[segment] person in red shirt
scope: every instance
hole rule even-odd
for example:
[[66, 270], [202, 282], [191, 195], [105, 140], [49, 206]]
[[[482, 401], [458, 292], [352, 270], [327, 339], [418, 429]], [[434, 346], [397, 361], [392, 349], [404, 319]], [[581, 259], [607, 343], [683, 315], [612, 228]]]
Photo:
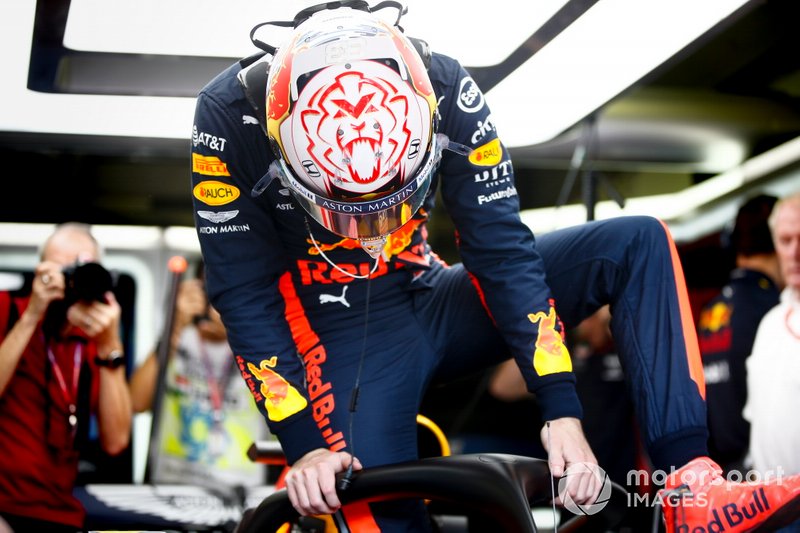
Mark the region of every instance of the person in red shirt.
[[126, 379], [120, 331], [121, 309], [112, 291], [101, 287], [95, 297], [79, 290], [78, 277], [94, 272], [80, 280], [95, 282], [109, 273], [99, 265], [100, 247], [86, 224], [67, 223], [58, 226], [43, 245], [40, 262], [36, 267], [30, 295], [23, 297], [7, 292], [0, 293], [0, 468], [0, 514], [15, 532], [64, 532], [82, 529], [85, 513], [81, 504], [73, 495], [79, 456], [78, 443], [87, 432], [91, 414], [96, 414], [100, 444], [105, 452], [114, 456], [128, 447], [131, 433], [132, 409]]

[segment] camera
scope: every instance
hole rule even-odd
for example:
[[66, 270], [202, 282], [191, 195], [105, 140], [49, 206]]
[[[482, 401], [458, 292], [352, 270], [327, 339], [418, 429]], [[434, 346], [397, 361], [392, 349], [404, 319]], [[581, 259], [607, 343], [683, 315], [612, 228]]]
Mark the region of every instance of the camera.
[[111, 273], [98, 263], [94, 262], [81, 263], [77, 262], [62, 269], [65, 281], [65, 301], [68, 305], [80, 301], [88, 302], [97, 301], [105, 302], [105, 292], [113, 290], [114, 281]]
[[44, 320], [43, 327], [45, 334], [48, 338], [54, 338], [58, 336], [66, 319], [67, 309], [76, 302], [91, 302], [96, 301], [105, 302], [105, 292], [113, 290], [115, 283], [114, 276], [100, 264], [95, 262], [77, 262], [62, 269], [65, 281], [65, 295], [63, 300], [57, 300], [50, 303]]

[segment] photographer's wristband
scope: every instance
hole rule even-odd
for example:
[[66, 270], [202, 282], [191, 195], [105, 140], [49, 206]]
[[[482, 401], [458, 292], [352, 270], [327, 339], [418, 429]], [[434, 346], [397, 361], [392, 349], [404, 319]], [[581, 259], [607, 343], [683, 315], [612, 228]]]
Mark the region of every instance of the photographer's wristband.
[[113, 350], [104, 358], [98, 354], [95, 358], [95, 363], [98, 367], [105, 368], [115, 369], [121, 366], [125, 363], [125, 356], [122, 350], [117, 349]]

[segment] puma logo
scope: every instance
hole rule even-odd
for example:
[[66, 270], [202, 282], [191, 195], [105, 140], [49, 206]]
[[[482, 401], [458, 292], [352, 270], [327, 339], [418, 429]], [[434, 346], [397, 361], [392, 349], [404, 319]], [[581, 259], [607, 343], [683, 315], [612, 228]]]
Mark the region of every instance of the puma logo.
[[327, 294], [320, 294], [319, 299], [320, 303], [327, 303], [338, 302], [349, 308], [350, 306], [349, 302], [346, 300], [345, 296], [348, 286], [344, 284], [342, 294], [338, 296]]

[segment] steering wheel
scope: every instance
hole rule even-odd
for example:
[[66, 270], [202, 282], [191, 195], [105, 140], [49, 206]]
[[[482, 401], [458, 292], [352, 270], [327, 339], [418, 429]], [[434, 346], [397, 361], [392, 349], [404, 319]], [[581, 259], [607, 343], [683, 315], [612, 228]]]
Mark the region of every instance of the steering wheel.
[[[446, 502], [482, 513], [496, 522], [503, 532], [533, 533], [537, 531], [531, 512], [531, 502], [549, 501], [551, 497], [552, 481], [546, 460], [506, 454], [486, 453], [427, 458], [408, 462], [364, 469], [354, 473], [349, 487], [337, 494], [344, 505], [358, 501], [377, 501], [406, 498], [419, 498]], [[237, 533], [275, 532], [284, 524], [296, 521], [300, 516], [290, 503], [287, 492], [283, 489], [275, 492], [263, 500], [259, 506], [246, 516], [236, 529]], [[624, 488], [612, 483], [612, 496], [605, 508], [597, 514], [577, 516], [559, 526], [560, 533], [594, 530], [595, 526], [605, 528], [613, 527], [624, 517], [626, 498]]]

